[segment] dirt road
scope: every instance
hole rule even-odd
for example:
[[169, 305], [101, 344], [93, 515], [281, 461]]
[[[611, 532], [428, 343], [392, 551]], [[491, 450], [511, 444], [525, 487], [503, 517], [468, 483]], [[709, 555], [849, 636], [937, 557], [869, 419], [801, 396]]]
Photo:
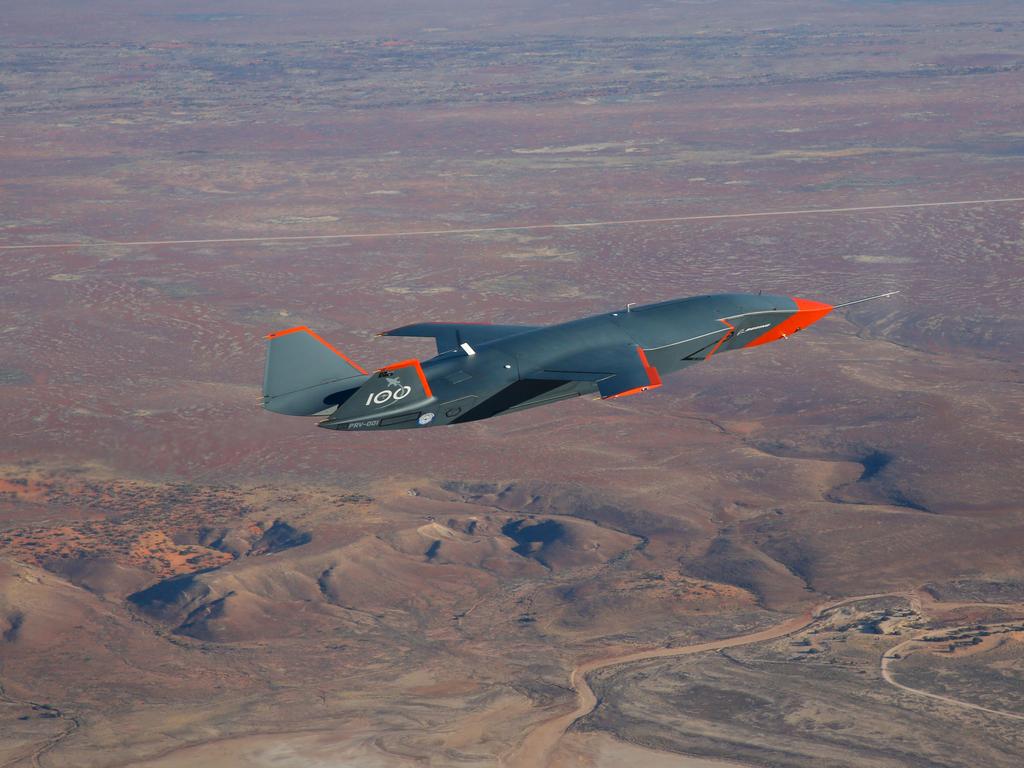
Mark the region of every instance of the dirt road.
[[562, 736], [574, 722], [592, 712], [598, 701], [587, 681], [587, 676], [593, 672], [613, 666], [654, 659], [675, 657], [710, 652], [782, 638], [811, 626], [825, 613], [843, 605], [874, 598], [897, 596], [908, 597], [904, 592], [856, 596], [818, 605], [813, 611], [789, 619], [770, 628], [747, 634], [679, 647], [649, 649], [594, 659], [583, 662], [574, 667], [570, 675], [570, 685], [576, 691], [577, 705], [571, 712], [550, 718], [529, 732], [521, 744], [513, 751], [501, 759], [500, 764], [509, 768], [535, 768], [548, 765], [553, 752]]
[[905, 655], [903, 651], [917, 641], [915, 637], [897, 645], [887, 650], [881, 657], [880, 669], [882, 678], [889, 684], [896, 688], [914, 695], [928, 698], [962, 708], [975, 710], [1024, 721], [1024, 715], [990, 708], [968, 702], [910, 687], [895, 680], [891, 667], [893, 662]]

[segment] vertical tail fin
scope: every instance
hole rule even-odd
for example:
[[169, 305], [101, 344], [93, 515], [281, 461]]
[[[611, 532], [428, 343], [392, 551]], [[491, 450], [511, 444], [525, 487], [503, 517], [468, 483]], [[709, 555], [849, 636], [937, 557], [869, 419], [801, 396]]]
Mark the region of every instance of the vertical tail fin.
[[324, 399], [339, 391], [358, 388], [366, 378], [366, 371], [305, 326], [301, 326], [269, 334], [263, 389], [264, 407], [269, 410], [290, 415], [314, 415], [328, 407]]

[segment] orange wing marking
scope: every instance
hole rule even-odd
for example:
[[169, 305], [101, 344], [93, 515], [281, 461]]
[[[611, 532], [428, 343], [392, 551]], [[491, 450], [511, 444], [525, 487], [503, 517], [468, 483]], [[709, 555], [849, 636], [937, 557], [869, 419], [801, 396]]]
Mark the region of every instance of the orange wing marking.
[[728, 320], [720, 319], [720, 322], [728, 326], [729, 330], [715, 345], [712, 349], [706, 356], [705, 361], [715, 354], [721, 345], [734, 335], [735, 328]]
[[650, 364], [642, 347], [637, 346], [637, 351], [649, 379], [649, 385], [638, 387], [613, 395], [606, 399], [613, 399], [632, 395], [647, 391], [662, 386], [662, 381], [659, 373], [655, 367]]

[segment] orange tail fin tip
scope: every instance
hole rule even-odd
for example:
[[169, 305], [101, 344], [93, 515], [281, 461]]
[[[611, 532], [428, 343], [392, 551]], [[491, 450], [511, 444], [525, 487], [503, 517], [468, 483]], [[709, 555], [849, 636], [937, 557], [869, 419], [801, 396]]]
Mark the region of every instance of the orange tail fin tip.
[[268, 334], [265, 338], [269, 340], [277, 338], [298, 332], [305, 332], [318, 342], [342, 358], [365, 376], [368, 372], [358, 364], [336, 348], [307, 326], [297, 326]]

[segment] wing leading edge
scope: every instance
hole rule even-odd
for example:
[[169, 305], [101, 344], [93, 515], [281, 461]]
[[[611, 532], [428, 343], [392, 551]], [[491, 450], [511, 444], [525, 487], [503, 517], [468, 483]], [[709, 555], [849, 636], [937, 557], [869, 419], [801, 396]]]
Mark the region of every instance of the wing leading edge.
[[504, 325], [461, 323], [423, 322], [404, 326], [380, 333], [379, 336], [421, 337], [435, 339], [438, 354], [457, 349], [465, 342], [473, 346], [538, 329], [543, 326], [523, 325]]
[[614, 348], [567, 357], [548, 367], [523, 375], [524, 379], [567, 381], [584, 381], [596, 383], [601, 397], [605, 399], [631, 395], [662, 386], [661, 378], [656, 368], [650, 364], [642, 347], [635, 345], [623, 345]]

